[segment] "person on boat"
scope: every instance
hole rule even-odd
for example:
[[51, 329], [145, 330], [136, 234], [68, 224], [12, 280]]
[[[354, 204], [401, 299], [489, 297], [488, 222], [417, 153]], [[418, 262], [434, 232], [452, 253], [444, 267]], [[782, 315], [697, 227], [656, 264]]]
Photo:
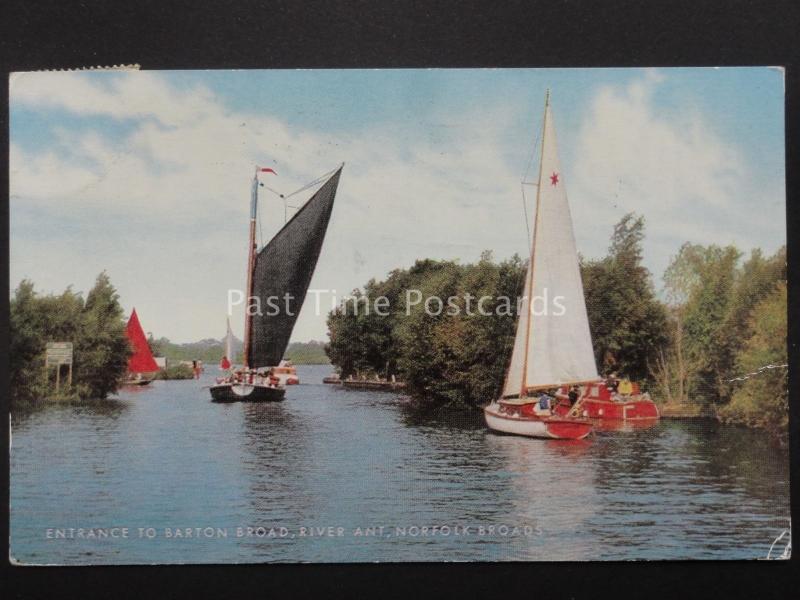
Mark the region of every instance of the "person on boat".
[[200, 369], [198, 365], [198, 361], [193, 359], [192, 364], [192, 369], [194, 376], [195, 380], [200, 378]]
[[573, 385], [570, 389], [568, 396], [570, 407], [574, 406], [577, 401], [579, 397], [579, 389], [577, 385]]
[[227, 356], [223, 356], [220, 362], [220, 369], [225, 371], [231, 368], [231, 363], [228, 359]]
[[628, 378], [624, 378], [619, 382], [618, 389], [619, 394], [625, 396], [630, 396], [633, 392], [633, 384]]
[[611, 372], [605, 382], [605, 383], [608, 390], [612, 395], [616, 393], [619, 385], [619, 381], [615, 372]]
[[546, 392], [542, 392], [538, 398], [539, 408], [542, 410], [550, 410], [552, 405], [552, 397]]

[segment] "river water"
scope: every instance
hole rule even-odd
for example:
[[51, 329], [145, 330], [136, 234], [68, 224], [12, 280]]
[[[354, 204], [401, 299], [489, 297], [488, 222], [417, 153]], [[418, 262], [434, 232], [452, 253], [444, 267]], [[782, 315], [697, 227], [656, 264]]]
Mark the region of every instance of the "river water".
[[216, 373], [206, 373], [201, 381], [160, 381], [104, 401], [75, 406], [51, 406], [12, 414], [11, 483], [11, 554], [17, 562], [39, 564], [561, 560], [694, 559], [750, 559], [764, 557], [774, 539], [789, 526], [788, 453], [755, 431], [705, 422], [663, 420], [649, 428], [598, 432], [581, 442], [544, 441], [489, 433], [478, 414], [432, 419], [416, 414], [398, 394], [352, 391], [320, 383], [329, 366], [299, 367], [302, 385], [289, 388], [283, 404], [211, 404], [206, 386]]

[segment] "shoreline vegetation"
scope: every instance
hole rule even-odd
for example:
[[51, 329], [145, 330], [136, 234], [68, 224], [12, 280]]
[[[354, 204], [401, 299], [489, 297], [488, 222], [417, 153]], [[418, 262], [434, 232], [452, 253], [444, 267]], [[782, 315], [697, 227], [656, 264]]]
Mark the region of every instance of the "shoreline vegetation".
[[[168, 363], [182, 361], [201, 360], [205, 365], [218, 364], [225, 352], [224, 339], [207, 338], [197, 342], [183, 343], [175, 343], [164, 337], [157, 339], [150, 337], [148, 342], [154, 355], [166, 357]], [[285, 353], [285, 358], [296, 365], [313, 364], [331, 364], [325, 352], [325, 342], [312, 340], [308, 342], [291, 342]], [[243, 361], [243, 342], [234, 336], [233, 345], [234, 354], [233, 362], [240, 365]]]
[[[756, 248], [746, 257], [734, 246], [683, 244], [663, 275], [663, 293], [657, 296], [651, 273], [642, 265], [643, 218], [629, 213], [614, 228], [606, 257], [580, 262], [595, 357], [602, 374], [612, 371], [641, 383], [658, 403], [665, 418], [716, 418], [722, 422], [763, 429], [784, 440], [788, 435], [787, 300], [785, 246], [769, 257]], [[521, 294], [526, 263], [518, 255], [497, 263], [487, 251], [473, 264], [423, 258], [407, 269], [392, 270], [384, 281], [371, 280], [327, 316], [330, 342], [291, 343], [285, 356], [296, 364], [332, 364], [341, 377], [397, 379], [404, 382], [414, 405], [423, 410], [476, 408], [495, 398], [501, 388], [514, 336], [515, 317], [487, 303], [487, 315], [463, 309], [466, 297], [516, 298]], [[63, 402], [105, 398], [120, 387], [131, 351], [118, 295], [104, 271], [85, 297], [69, 288], [59, 295], [38, 295], [28, 279], [21, 282], [10, 301], [10, 386], [13, 407], [49, 399]], [[158, 378], [184, 378], [187, 374], [183, 360], [201, 360], [208, 365], [217, 363], [224, 353], [222, 340], [206, 339], [189, 345], [149, 338], [154, 354], [167, 357], [168, 368]], [[46, 341], [74, 341], [73, 388], [54, 394], [55, 368], [45, 379], [44, 352]], [[407, 290], [419, 290], [425, 297], [456, 298], [462, 309], [455, 314], [429, 314], [422, 303], [406, 306]], [[388, 297], [389, 316], [354, 310], [360, 299]], [[237, 341], [237, 360], [241, 360], [241, 342]]]
[[[133, 351], [126, 336], [124, 314], [117, 292], [105, 271], [97, 277], [95, 284], [85, 297], [69, 287], [61, 294], [39, 294], [30, 280], [22, 280], [10, 300], [10, 338], [9, 342], [11, 403], [13, 407], [31, 406], [41, 402], [75, 403], [101, 401], [121, 388], [127, 371], [127, 362]], [[181, 361], [201, 360], [207, 365], [218, 363], [224, 354], [224, 340], [209, 339], [187, 344], [173, 344], [167, 338], [154, 339], [151, 334], [148, 340], [152, 354], [166, 358], [167, 366], [156, 373], [153, 379], [162, 380], [193, 379], [192, 367]], [[50, 341], [73, 341], [73, 376], [71, 388], [66, 386], [68, 366], [60, 366], [60, 390], [55, 392], [56, 367], [45, 368], [45, 346]], [[286, 352], [287, 358], [297, 364], [329, 364], [324, 341], [292, 342]], [[236, 340], [237, 359], [241, 361], [241, 342]]]
[[[33, 283], [24, 279], [15, 291], [10, 303], [10, 334], [9, 347], [11, 406], [26, 405], [48, 400], [73, 402], [104, 398], [116, 391], [127, 370], [127, 361], [133, 352], [125, 332], [124, 312], [119, 302], [119, 297], [107, 274], [102, 272], [85, 298], [68, 287], [61, 295], [40, 295], [35, 293]], [[61, 369], [60, 380], [66, 383], [67, 366], [45, 368], [45, 345], [51, 341], [73, 341], [73, 375], [71, 388], [67, 389], [63, 382], [59, 393], [55, 392], [56, 368]]]
[[[580, 266], [596, 361], [602, 375], [611, 372], [640, 382], [658, 403], [664, 418], [714, 418], [723, 422], [763, 429], [784, 440], [788, 435], [787, 312], [785, 246], [769, 257], [756, 248], [746, 258], [735, 246], [685, 244], [679, 248], [663, 276], [663, 292], [657, 296], [652, 274], [642, 265], [644, 218], [628, 213], [615, 225], [605, 257], [591, 260], [581, 257]], [[521, 293], [526, 262], [518, 256], [496, 263], [486, 251], [473, 265], [444, 260], [418, 260], [411, 268], [392, 270], [384, 281], [370, 280], [327, 315], [330, 341], [325, 349], [340, 377], [392, 378], [404, 381], [412, 403], [423, 410], [475, 409], [496, 397], [501, 388], [514, 337], [515, 317], [487, 302], [487, 316], [464, 309], [464, 297], [518, 297]], [[419, 290], [425, 297], [454, 298], [461, 310], [430, 315], [421, 304], [406, 306], [407, 290]], [[358, 309], [360, 301], [388, 297], [388, 317]]]

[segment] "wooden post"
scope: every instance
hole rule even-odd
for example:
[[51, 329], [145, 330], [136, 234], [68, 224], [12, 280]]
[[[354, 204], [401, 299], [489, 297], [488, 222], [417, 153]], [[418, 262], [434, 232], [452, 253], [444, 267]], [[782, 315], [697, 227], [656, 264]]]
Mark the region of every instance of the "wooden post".
[[60, 381], [60, 368], [61, 364], [60, 363], [57, 365], [56, 372], [56, 393], [60, 392], [59, 391]]
[[69, 365], [68, 378], [68, 386], [71, 390], [72, 382], [72, 364], [70, 361]]

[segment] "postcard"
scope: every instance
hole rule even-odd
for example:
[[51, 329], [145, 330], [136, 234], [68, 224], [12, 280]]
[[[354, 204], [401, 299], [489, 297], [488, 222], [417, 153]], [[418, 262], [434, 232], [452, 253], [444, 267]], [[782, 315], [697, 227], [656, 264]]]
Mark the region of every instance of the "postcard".
[[10, 561], [16, 565], [66, 565], [787, 559], [791, 554], [789, 479], [784, 71], [766, 66], [739, 68], [283, 70], [181, 71], [108, 70], [13, 73], [10, 77]]

